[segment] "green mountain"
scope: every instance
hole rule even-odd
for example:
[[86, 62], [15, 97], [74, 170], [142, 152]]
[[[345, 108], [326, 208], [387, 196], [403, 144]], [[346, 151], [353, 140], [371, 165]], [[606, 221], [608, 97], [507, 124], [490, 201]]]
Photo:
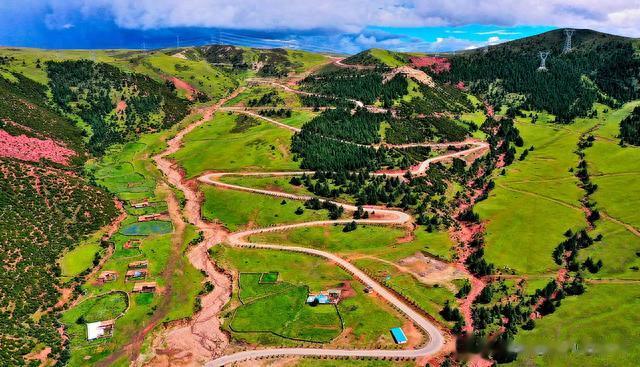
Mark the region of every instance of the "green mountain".
[[[456, 83], [462, 81], [469, 85], [472, 91], [483, 95], [492, 105], [519, 108], [545, 110], [556, 115], [560, 121], [567, 121], [574, 117], [589, 114], [595, 101], [614, 106], [640, 97], [640, 40], [606, 34], [588, 30], [576, 30], [572, 38], [572, 50], [563, 54], [565, 38], [564, 29], [558, 29], [538, 35], [451, 56], [451, 70], [434, 76], [438, 80]], [[540, 51], [549, 51], [545, 71], [538, 70], [540, 63]]]
[[409, 62], [408, 58], [405, 54], [397, 52], [381, 49], [373, 48], [361, 52], [342, 60], [342, 63], [349, 65], [359, 65], [385, 67], [396, 67], [405, 65]]

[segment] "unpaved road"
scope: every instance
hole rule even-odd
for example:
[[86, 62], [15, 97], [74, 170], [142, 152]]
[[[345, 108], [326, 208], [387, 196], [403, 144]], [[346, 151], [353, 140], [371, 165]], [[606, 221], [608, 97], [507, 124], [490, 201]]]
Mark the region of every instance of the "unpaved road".
[[[291, 356], [373, 357], [384, 358], [416, 358], [432, 355], [439, 351], [444, 344], [444, 336], [438, 327], [355, 266], [335, 254], [311, 248], [270, 244], [261, 244], [249, 242], [245, 240], [249, 236], [262, 233], [287, 230], [304, 227], [326, 225], [340, 223], [350, 223], [352, 219], [317, 221], [283, 225], [242, 231], [231, 234], [226, 240], [231, 246], [299, 252], [322, 257], [335, 263], [364, 284], [372, 289], [429, 335], [427, 343], [418, 348], [405, 350], [363, 349], [344, 350], [340, 349], [306, 348], [285, 348], [250, 350], [224, 356], [207, 363], [207, 366], [219, 366], [256, 358]], [[303, 201], [308, 200], [311, 196], [293, 194], [247, 187], [221, 182], [220, 178], [227, 175], [262, 176], [288, 176], [314, 173], [309, 171], [300, 172], [262, 172], [240, 173], [214, 173], [201, 176], [198, 180], [204, 183], [231, 189]], [[375, 211], [375, 219], [362, 219], [354, 221], [361, 224], [390, 225], [404, 225], [412, 221], [412, 217], [401, 211], [368, 206], [364, 210]], [[461, 144], [472, 145], [469, 149], [432, 158], [421, 163], [413, 173], [418, 174], [425, 172], [429, 164], [454, 157], [472, 154], [488, 147], [482, 142], [465, 142], [453, 144]], [[357, 210], [357, 206], [334, 202], [349, 211]]]
[[[322, 257], [335, 263], [372, 289], [428, 334], [428, 341], [420, 347], [405, 350], [365, 349], [279, 348], [252, 350], [221, 356], [229, 342], [228, 337], [221, 329], [221, 324], [218, 318], [220, 310], [229, 301], [231, 293], [231, 280], [229, 276], [217, 269], [206, 252], [210, 247], [223, 241], [227, 234], [222, 228], [202, 221], [200, 212], [201, 196], [194, 184], [185, 182], [179, 169], [167, 157], [180, 149], [184, 136], [210, 118], [226, 101], [239, 93], [240, 89], [227, 98], [203, 111], [203, 118], [189, 125], [167, 142], [168, 148], [153, 158], [158, 168], [163, 172], [168, 182], [184, 193], [186, 201], [184, 214], [188, 222], [196, 226], [204, 234], [204, 240], [190, 251], [189, 258], [197, 268], [205, 271], [208, 280], [214, 284], [214, 290], [203, 299], [203, 309], [189, 324], [189, 328], [175, 329], [168, 333], [164, 342], [170, 348], [179, 348], [172, 355], [178, 360], [186, 356], [192, 363], [207, 358], [216, 358], [209, 361], [206, 366], [219, 366], [257, 358], [293, 356], [370, 357], [379, 358], [417, 358], [433, 355], [444, 346], [445, 337], [437, 326], [355, 266], [338, 256], [331, 253], [310, 248], [272, 244], [257, 244], [248, 242], [244, 239], [253, 234], [302, 227], [352, 222], [352, 219], [318, 221], [255, 229], [233, 233], [227, 237], [227, 242], [233, 246], [300, 252]], [[261, 173], [216, 173], [203, 175], [198, 180], [205, 183], [237, 190], [307, 201], [310, 197], [244, 187], [220, 182], [219, 178], [228, 174], [279, 176], [302, 174], [306, 172]], [[370, 219], [355, 220], [362, 224], [393, 225], [404, 225], [412, 221], [412, 217], [401, 211], [376, 207], [364, 207], [369, 211], [376, 210]], [[410, 171], [414, 174], [423, 174], [430, 164], [456, 157], [475, 154], [489, 147], [485, 142], [467, 141], [442, 145], [464, 144], [473, 146], [469, 149], [428, 159]], [[291, 131], [295, 128], [247, 111], [242, 111]], [[336, 203], [351, 211], [356, 210], [356, 206]], [[169, 358], [158, 365], [171, 365], [171, 352]], [[279, 84], [272, 83], [291, 91], [300, 92]], [[421, 146], [435, 146], [431, 142]]]

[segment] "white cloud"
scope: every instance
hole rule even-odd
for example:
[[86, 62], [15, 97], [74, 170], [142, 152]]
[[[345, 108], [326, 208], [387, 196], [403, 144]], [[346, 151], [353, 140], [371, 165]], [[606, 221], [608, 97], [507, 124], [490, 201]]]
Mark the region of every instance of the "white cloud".
[[519, 1], [507, 0], [478, 1], [474, 0], [403, 0], [324, 0], [311, 3], [306, 0], [81, 0], [43, 0], [51, 10], [46, 23], [52, 27], [59, 27], [70, 22], [66, 18], [79, 12], [83, 15], [109, 14], [123, 28], [144, 29], [191, 26], [232, 28], [237, 29], [287, 29], [294, 30], [335, 29], [343, 32], [357, 33], [367, 26], [396, 26], [400, 27], [451, 26], [474, 24], [491, 24], [501, 26], [532, 25], [549, 25], [561, 27], [592, 28], [604, 31], [640, 37], [640, 3], [636, 0], [574, 0], [569, 3], [564, 0], [523, 0]]

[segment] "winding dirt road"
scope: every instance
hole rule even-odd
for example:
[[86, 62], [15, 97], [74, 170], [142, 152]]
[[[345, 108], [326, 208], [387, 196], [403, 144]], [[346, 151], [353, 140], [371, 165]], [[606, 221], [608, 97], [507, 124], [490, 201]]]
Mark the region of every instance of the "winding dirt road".
[[[204, 240], [190, 250], [189, 257], [194, 265], [205, 272], [208, 280], [214, 284], [214, 290], [203, 299], [203, 309], [190, 324], [189, 328], [175, 329], [165, 336], [165, 344], [171, 346], [182, 345], [181, 353], [193, 353], [190, 359], [216, 358], [209, 361], [205, 366], [221, 366], [242, 361], [259, 358], [294, 356], [366, 357], [381, 358], [406, 358], [411, 359], [433, 355], [443, 348], [445, 339], [440, 329], [424, 316], [355, 266], [335, 254], [310, 248], [272, 244], [260, 244], [248, 242], [244, 239], [255, 234], [304, 227], [343, 223], [349, 223], [353, 219], [328, 220], [291, 224], [241, 231], [229, 235], [220, 227], [202, 220], [200, 210], [202, 197], [195, 184], [185, 181], [180, 169], [167, 157], [180, 149], [184, 136], [208, 120], [226, 101], [240, 93], [240, 89], [222, 101], [202, 111], [203, 118], [187, 126], [167, 142], [168, 148], [153, 158], [157, 166], [164, 174], [168, 182], [183, 192], [186, 200], [184, 214], [188, 222], [196, 226], [204, 234]], [[406, 350], [369, 349], [277, 348], [244, 351], [229, 355], [221, 356], [229, 342], [228, 337], [221, 329], [219, 313], [223, 306], [229, 301], [231, 293], [231, 278], [218, 269], [208, 256], [207, 250], [226, 239], [230, 245], [240, 247], [269, 249], [304, 253], [322, 257], [337, 264], [375, 292], [428, 334], [428, 341], [422, 346]], [[292, 172], [210, 173], [197, 178], [200, 182], [232, 189], [304, 201], [312, 197], [245, 187], [218, 181], [224, 175], [284, 176], [310, 174], [314, 172]], [[488, 149], [488, 143], [470, 140], [465, 142], [412, 144], [411, 146], [447, 147], [451, 145], [472, 147], [425, 160], [410, 170], [413, 175], [424, 174], [430, 164], [456, 157], [476, 154]], [[376, 213], [368, 219], [355, 220], [359, 224], [404, 226], [412, 222], [412, 217], [403, 211], [369, 206], [364, 209]], [[238, 111], [261, 119], [296, 132], [295, 128], [249, 111]], [[336, 202], [349, 212], [357, 210], [356, 206]], [[187, 345], [198, 346], [199, 351], [184, 352]], [[289, 88], [273, 82], [280, 87]]]

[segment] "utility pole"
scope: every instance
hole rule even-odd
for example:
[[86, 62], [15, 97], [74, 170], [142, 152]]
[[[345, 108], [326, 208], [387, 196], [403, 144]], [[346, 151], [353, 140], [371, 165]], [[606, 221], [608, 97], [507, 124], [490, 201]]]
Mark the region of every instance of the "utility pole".
[[541, 63], [538, 69], [536, 70], [541, 71], [547, 71], [546, 64], [546, 60], [550, 53], [550, 51], [540, 51], [539, 54], [540, 60], [541, 58]]
[[177, 35], [176, 38], [176, 48], [180, 49], [178, 48], [180, 48], [180, 44], [179, 35]]
[[146, 42], [144, 41], [143, 40], [142, 45], [143, 52], [146, 52]]
[[566, 37], [565, 40], [563, 51], [563, 53], [567, 53], [571, 51], [572, 49], [572, 37], [575, 32], [575, 29], [565, 29], [564, 32]]

